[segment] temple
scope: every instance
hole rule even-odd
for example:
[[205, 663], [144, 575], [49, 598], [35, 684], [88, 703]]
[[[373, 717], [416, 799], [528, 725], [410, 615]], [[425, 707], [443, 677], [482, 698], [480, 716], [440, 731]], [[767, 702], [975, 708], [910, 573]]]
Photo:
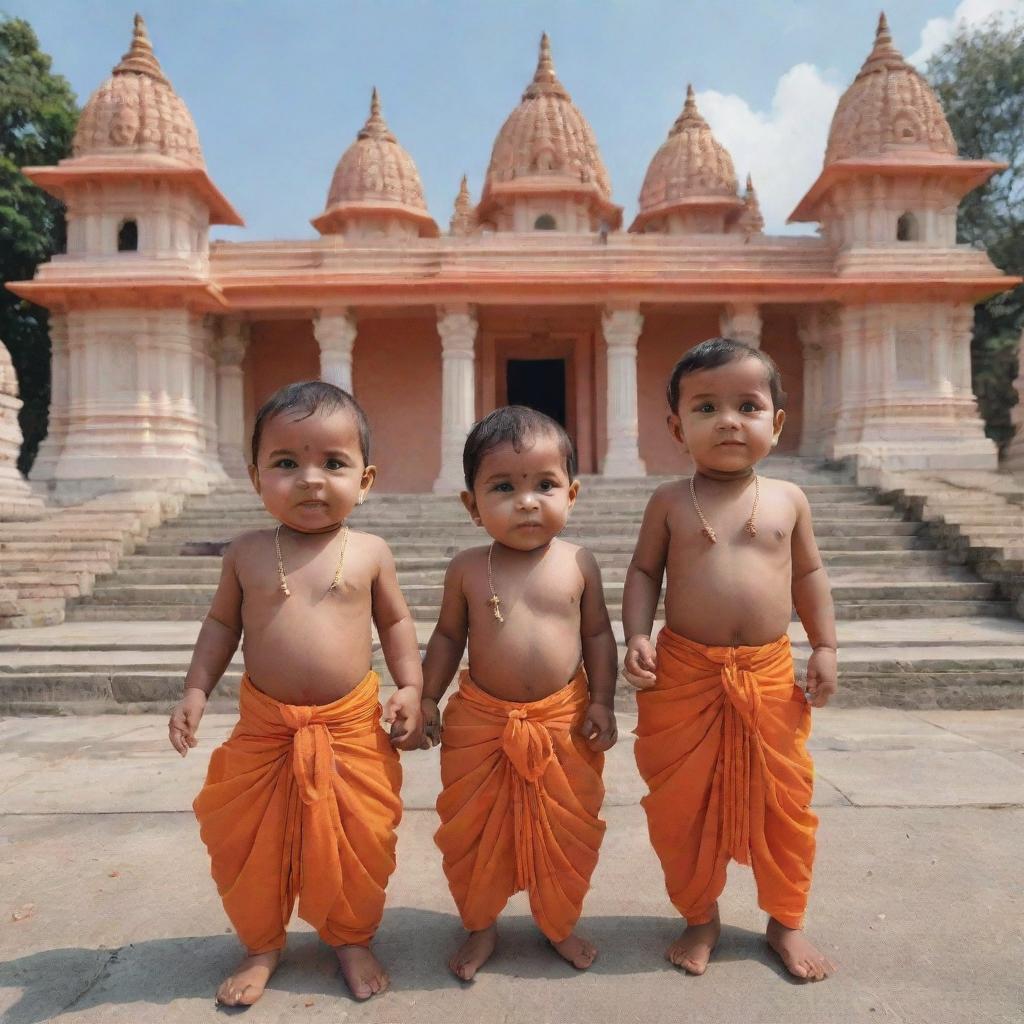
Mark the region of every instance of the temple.
[[822, 170], [790, 218], [821, 225], [817, 236], [767, 236], [752, 181], [741, 191], [731, 158], [701, 115], [692, 89], [649, 163], [634, 221], [625, 226], [593, 130], [558, 77], [545, 35], [534, 75], [498, 133], [477, 203], [463, 178], [446, 232], [430, 216], [414, 161], [388, 126], [375, 90], [367, 119], [337, 163], [322, 212], [310, 211], [319, 239], [281, 242], [209, 242], [209, 225], [243, 223], [207, 172], [193, 119], [156, 59], [142, 18], [137, 15], [130, 49], [84, 107], [70, 158], [24, 173], [67, 205], [67, 249], [11, 290], [51, 310], [52, 386], [49, 431], [30, 474], [36, 491], [61, 504], [113, 490], [153, 488], [200, 494], [246, 472], [245, 444], [257, 406], [284, 382], [320, 377], [352, 390], [370, 415], [380, 487], [393, 491], [458, 490], [464, 437], [473, 420], [507, 401], [532, 405], [563, 421], [578, 445], [581, 471], [621, 478], [674, 471], [679, 460], [665, 426], [664, 383], [673, 364], [690, 345], [720, 332], [762, 348], [779, 363], [789, 395], [782, 450], [822, 458], [852, 458], [866, 480], [874, 469], [994, 469], [997, 449], [985, 435], [971, 385], [970, 346], [974, 304], [1015, 284], [981, 250], [956, 243], [957, 204], [1004, 164], [960, 158], [936, 94], [894, 46], [883, 15], [867, 60], [835, 110]]

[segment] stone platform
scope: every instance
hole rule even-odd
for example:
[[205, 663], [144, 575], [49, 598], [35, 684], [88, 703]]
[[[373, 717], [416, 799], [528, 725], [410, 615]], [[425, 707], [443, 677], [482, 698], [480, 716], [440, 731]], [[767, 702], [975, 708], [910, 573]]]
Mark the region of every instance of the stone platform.
[[[841, 967], [837, 977], [816, 986], [791, 983], [765, 949], [749, 870], [734, 867], [723, 902], [725, 930], [716, 962], [702, 979], [685, 977], [661, 958], [680, 925], [667, 899], [638, 801], [643, 791], [631, 754], [632, 715], [620, 713], [621, 741], [607, 758], [606, 839], [579, 930], [599, 944], [600, 956], [592, 971], [578, 974], [553, 955], [530, 923], [522, 897], [515, 897], [502, 920], [502, 946], [473, 985], [461, 985], [446, 972], [445, 961], [461, 933], [431, 837], [436, 825], [437, 751], [403, 755], [405, 816], [399, 830], [398, 864], [375, 949], [392, 972], [392, 991], [361, 1006], [346, 996], [329, 951], [296, 920], [284, 963], [262, 1003], [243, 1014], [250, 1024], [288, 1020], [412, 1024], [438, 1019], [477, 1024], [642, 1024], [677, 1020], [724, 1024], [1010, 1024], [1019, 1021], [1024, 822], [1024, 712], [925, 712], [829, 708], [816, 713], [811, 745], [817, 766], [815, 806], [822, 821], [808, 928]], [[216, 894], [190, 806], [213, 746], [226, 735], [234, 716], [210, 714], [201, 725], [200, 746], [183, 761], [167, 745], [165, 720], [154, 716], [0, 720], [0, 1018], [6, 1024], [150, 1024], [197, 1024], [234, 1015], [215, 1011], [212, 994], [239, 954]]]

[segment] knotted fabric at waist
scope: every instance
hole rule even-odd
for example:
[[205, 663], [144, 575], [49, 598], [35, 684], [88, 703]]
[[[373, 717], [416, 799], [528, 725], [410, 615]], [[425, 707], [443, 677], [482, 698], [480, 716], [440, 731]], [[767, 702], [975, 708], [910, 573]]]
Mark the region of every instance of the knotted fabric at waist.
[[235, 735], [255, 734], [263, 738], [291, 744], [292, 767], [301, 799], [309, 805], [331, 795], [335, 769], [332, 739], [370, 734], [378, 727], [381, 711], [379, 700], [379, 678], [372, 669], [352, 690], [334, 702], [323, 705], [292, 705], [279, 702], [257, 688], [247, 674], [243, 677], [240, 694], [240, 719]]
[[589, 690], [586, 676], [582, 666], [569, 684], [546, 697], [530, 702], [514, 702], [502, 700], [489, 694], [474, 683], [466, 670], [462, 673], [457, 697], [497, 726], [504, 722], [502, 737], [503, 750], [516, 772], [524, 781], [534, 783], [543, 775], [554, 754], [550, 732], [568, 732], [589, 702]]

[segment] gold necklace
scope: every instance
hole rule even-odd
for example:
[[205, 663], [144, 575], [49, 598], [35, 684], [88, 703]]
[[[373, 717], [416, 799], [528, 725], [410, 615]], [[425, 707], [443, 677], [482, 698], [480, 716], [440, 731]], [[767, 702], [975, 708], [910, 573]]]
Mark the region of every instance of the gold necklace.
[[[332, 581], [327, 591], [328, 594], [334, 591], [341, 584], [346, 549], [349, 533], [349, 528], [346, 524], [342, 529], [342, 538], [337, 567]], [[274, 543], [277, 560], [279, 583], [279, 588], [286, 598], [290, 595], [279, 539], [281, 524], [275, 529]]]
[[492, 556], [494, 545], [494, 540], [489, 547], [487, 561], [487, 577], [491, 596], [488, 602], [492, 607], [494, 616], [501, 624], [505, 621], [500, 611], [501, 599], [496, 593], [494, 588], [492, 566]]
[[[717, 543], [716, 533], [706, 518], [697, 500], [694, 481], [696, 473], [690, 479], [689, 484], [690, 492], [694, 508], [702, 524], [702, 533], [712, 544]], [[745, 525], [745, 530], [752, 537], [756, 537], [757, 529], [755, 521], [759, 502], [759, 482], [756, 473], [754, 479], [754, 500], [750, 516]]]

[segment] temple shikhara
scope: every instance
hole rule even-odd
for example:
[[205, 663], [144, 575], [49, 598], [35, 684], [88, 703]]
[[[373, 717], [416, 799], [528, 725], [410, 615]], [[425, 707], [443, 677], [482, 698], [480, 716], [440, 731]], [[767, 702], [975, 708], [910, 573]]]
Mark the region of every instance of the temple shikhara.
[[663, 141], [653, 139], [636, 218], [624, 224], [593, 130], [557, 75], [547, 36], [521, 99], [498, 130], [478, 202], [463, 179], [446, 229], [428, 211], [415, 162], [389, 128], [375, 91], [367, 119], [333, 170], [322, 211], [310, 210], [317, 240], [209, 243], [209, 226], [243, 222], [208, 174], [193, 119], [157, 60], [140, 17], [129, 50], [84, 107], [70, 159], [24, 172], [67, 206], [67, 249], [11, 290], [50, 310], [53, 360], [49, 431], [30, 475], [37, 489], [57, 504], [86, 500], [107, 490], [150, 488], [199, 494], [245, 472], [247, 439], [257, 406], [283, 383], [320, 376], [353, 391], [370, 416], [382, 490], [448, 491], [460, 488], [462, 441], [475, 418], [508, 401], [534, 405], [563, 422], [578, 443], [581, 471], [622, 478], [678, 470], [678, 457], [665, 426], [664, 383], [674, 362], [694, 343], [720, 332], [765, 349], [780, 365], [789, 396], [782, 451], [829, 458], [856, 457], [858, 469], [995, 469], [997, 448], [986, 438], [971, 386], [970, 343], [975, 303], [1013, 284], [979, 249], [956, 244], [957, 204], [1004, 165], [960, 158], [937, 97], [895, 47], [883, 17], [868, 57], [836, 109], [821, 170], [790, 218], [821, 225], [817, 236], [767, 236], [751, 179], [740, 189], [732, 160], [702, 117], [691, 89]]

